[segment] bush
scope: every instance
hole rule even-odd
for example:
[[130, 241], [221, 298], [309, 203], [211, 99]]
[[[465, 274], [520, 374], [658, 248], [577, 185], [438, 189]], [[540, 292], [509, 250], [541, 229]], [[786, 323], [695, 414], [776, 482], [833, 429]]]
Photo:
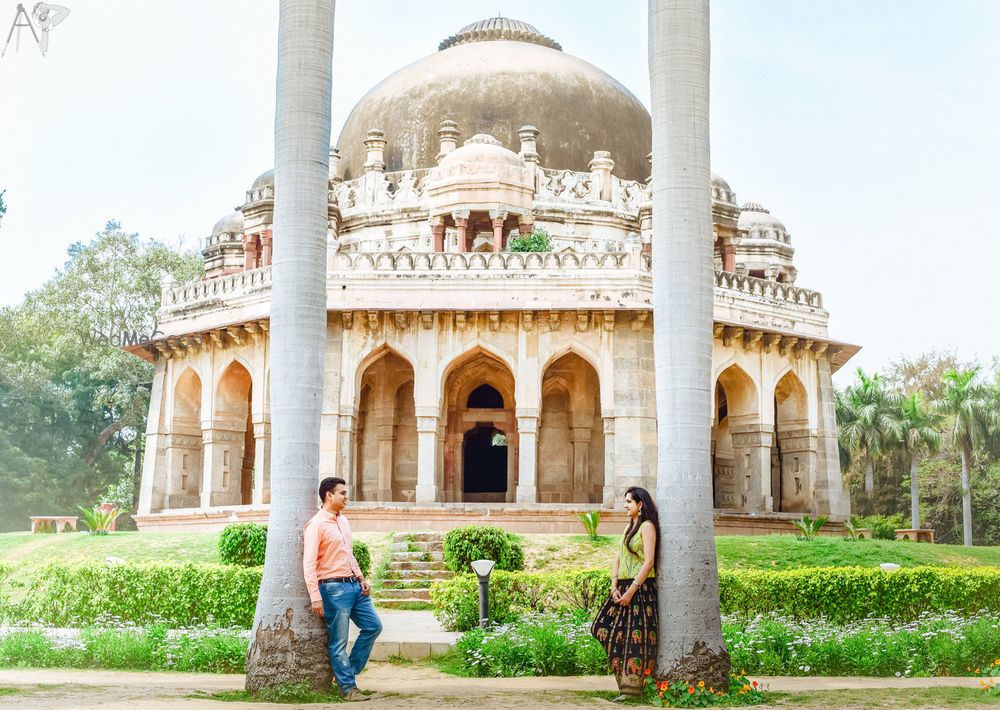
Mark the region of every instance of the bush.
[[[238, 523], [226, 527], [220, 536], [218, 545], [220, 561], [224, 564], [252, 567], [263, 566], [265, 558], [267, 535], [267, 525], [254, 523]], [[369, 575], [371, 560], [370, 550], [364, 542], [355, 539], [353, 543], [353, 552], [365, 577]]]
[[220, 561], [224, 564], [237, 565], [249, 567], [263, 566], [266, 552], [267, 526], [263, 524], [251, 523], [239, 523], [226, 526], [219, 537], [218, 545]]
[[[816, 568], [782, 571], [752, 570], [720, 570], [719, 576], [722, 613], [746, 617], [767, 613], [779, 613], [789, 617], [806, 619], [822, 617], [839, 622], [881, 617], [897, 621], [910, 621], [927, 612], [952, 612], [970, 616], [981, 610], [1000, 611], [1000, 569], [920, 567], [906, 568], [890, 573], [875, 568], [849, 567], [845, 568]], [[562, 612], [582, 609], [593, 615], [604, 601], [610, 588], [610, 573], [604, 570], [552, 573], [496, 572], [491, 576], [490, 619], [497, 623], [507, 623], [528, 612]], [[449, 629], [463, 631], [478, 624], [478, 597], [475, 577], [463, 575], [432, 585], [431, 595], [436, 617]]]
[[543, 228], [539, 227], [535, 227], [529, 236], [518, 236], [509, 240], [508, 245], [508, 250], [512, 252], [547, 252], [551, 251], [551, 238], [547, 231]]
[[862, 528], [868, 528], [872, 530], [872, 539], [896, 540], [895, 529], [909, 528], [910, 522], [901, 515], [896, 514], [888, 516], [878, 515], [862, 516], [860, 519]]
[[520, 539], [515, 535], [499, 528], [488, 526], [466, 526], [453, 529], [445, 534], [443, 545], [446, 567], [457, 573], [471, 573], [470, 562], [480, 559], [490, 559], [496, 562], [495, 570], [514, 571], [524, 569], [524, 554]]

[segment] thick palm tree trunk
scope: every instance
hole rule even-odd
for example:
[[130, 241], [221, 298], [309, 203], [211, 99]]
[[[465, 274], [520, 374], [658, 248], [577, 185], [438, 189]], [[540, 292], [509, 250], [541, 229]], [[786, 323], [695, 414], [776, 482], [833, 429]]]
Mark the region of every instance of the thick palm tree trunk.
[[967, 441], [962, 442], [961, 461], [961, 477], [962, 499], [963, 527], [963, 544], [970, 547], [973, 543], [972, 511], [970, 479], [971, 457], [971, 444]]
[[873, 460], [872, 455], [866, 452], [865, 457], [864, 485], [865, 493], [870, 495], [874, 489], [874, 483]]
[[303, 527], [317, 506], [326, 313], [325, 283], [328, 161], [330, 133], [334, 0], [282, 0], [280, 4], [275, 123], [275, 192], [273, 280], [270, 334], [272, 449], [272, 491], [266, 560], [247, 659], [246, 687], [250, 692], [281, 684], [306, 682], [315, 689], [329, 689], [331, 680], [325, 625], [312, 614], [302, 573]]
[[911, 453], [909, 457], [910, 467], [911, 516], [911, 527], [914, 529], [920, 529], [919, 491], [918, 478], [918, 461], [915, 453]]
[[712, 405], [711, 376], [713, 314], [713, 284], [709, 128], [709, 0], [649, 0], [649, 53], [653, 132], [653, 306], [658, 430], [657, 493], [662, 539], [657, 560], [659, 605], [658, 677], [672, 679], [701, 679], [716, 687], [728, 687], [729, 657], [722, 640], [714, 533], [710, 446]]

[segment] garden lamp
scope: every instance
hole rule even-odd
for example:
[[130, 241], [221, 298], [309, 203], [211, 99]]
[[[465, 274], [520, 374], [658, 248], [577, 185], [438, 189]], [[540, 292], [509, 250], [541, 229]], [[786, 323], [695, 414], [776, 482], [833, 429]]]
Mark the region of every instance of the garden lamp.
[[489, 581], [491, 573], [496, 563], [492, 560], [483, 559], [470, 562], [471, 567], [478, 577], [479, 585], [480, 619], [480, 627], [485, 629], [489, 620]]

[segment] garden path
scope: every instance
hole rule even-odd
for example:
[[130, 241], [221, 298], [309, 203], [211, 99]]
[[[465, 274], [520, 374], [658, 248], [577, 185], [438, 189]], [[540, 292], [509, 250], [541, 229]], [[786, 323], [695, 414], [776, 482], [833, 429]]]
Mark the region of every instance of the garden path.
[[[125, 706], [133, 710], [165, 710], [169, 707], [184, 710], [248, 710], [269, 707], [293, 707], [252, 703], [230, 702], [223, 705], [213, 700], [189, 697], [195, 693], [209, 694], [243, 689], [243, 675], [44, 670], [0, 670], [0, 688], [11, 687], [19, 690], [9, 695], [0, 695], [0, 707], [15, 706], [22, 710], [37, 710], [70, 707], [80, 710]], [[398, 665], [374, 662], [361, 677], [361, 686], [378, 694], [365, 707], [369, 709], [398, 708], [413, 710], [419, 708], [468, 707], [473, 697], [478, 710], [521, 710], [525, 707], [548, 709], [567, 706], [598, 708], [611, 708], [606, 699], [575, 694], [580, 691], [615, 691], [612, 677], [463, 678], [446, 675], [432, 668], [419, 665]], [[800, 693], [807, 690], [950, 687], [973, 688], [979, 686], [976, 678], [763, 678], [770, 690]], [[826, 703], [804, 707], [830, 708]]]

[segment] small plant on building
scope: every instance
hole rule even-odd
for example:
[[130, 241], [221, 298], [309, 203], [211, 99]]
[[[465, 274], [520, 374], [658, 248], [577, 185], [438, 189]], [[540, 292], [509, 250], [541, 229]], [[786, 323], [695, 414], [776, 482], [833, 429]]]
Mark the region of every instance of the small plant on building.
[[600, 510], [593, 510], [588, 512], [578, 514], [578, 518], [583, 526], [589, 539], [593, 541], [598, 539], [598, 530], [600, 522], [601, 514]]
[[814, 519], [807, 515], [803, 515], [800, 520], [793, 521], [793, 525], [800, 531], [799, 539], [809, 541], [815, 539], [820, 530], [828, 520], [827, 516], [818, 516]]
[[512, 252], [547, 252], [551, 251], [551, 238], [547, 231], [543, 228], [536, 226], [528, 236], [518, 236], [509, 240], [508, 245], [508, 250]]

